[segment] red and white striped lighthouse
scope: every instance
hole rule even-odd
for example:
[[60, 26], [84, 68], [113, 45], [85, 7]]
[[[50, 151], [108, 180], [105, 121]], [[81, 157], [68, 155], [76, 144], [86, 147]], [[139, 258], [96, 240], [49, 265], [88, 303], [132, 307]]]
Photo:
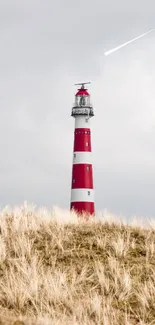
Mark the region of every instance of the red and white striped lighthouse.
[[71, 114], [75, 119], [74, 141], [73, 156], [72, 178], [71, 195], [71, 203], [70, 208], [75, 210], [79, 214], [85, 213], [88, 215], [94, 215], [95, 211], [94, 202], [93, 172], [92, 161], [91, 138], [90, 118], [94, 116], [93, 108], [90, 102], [90, 96], [85, 86], [86, 83], [76, 84], [77, 85], [81, 85], [81, 87], [77, 92], [75, 96], [75, 102]]

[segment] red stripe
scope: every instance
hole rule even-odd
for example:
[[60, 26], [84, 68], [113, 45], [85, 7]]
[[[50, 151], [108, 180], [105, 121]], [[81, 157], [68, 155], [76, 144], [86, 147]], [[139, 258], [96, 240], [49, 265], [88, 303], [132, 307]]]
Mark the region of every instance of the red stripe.
[[75, 128], [75, 129], [74, 133], [79, 132], [83, 133], [81, 132], [88, 132], [86, 133], [91, 134], [91, 129], [89, 128]]
[[94, 202], [72, 202], [70, 208], [75, 210], [77, 213], [82, 214], [83, 212], [93, 215], [95, 213], [95, 209]]
[[75, 151], [79, 152], [77, 151], [82, 151], [91, 152], [91, 132], [89, 128], [76, 128], [74, 134], [74, 153]]
[[72, 168], [72, 189], [82, 188], [86, 188], [93, 189], [93, 169], [91, 164], [74, 164]]

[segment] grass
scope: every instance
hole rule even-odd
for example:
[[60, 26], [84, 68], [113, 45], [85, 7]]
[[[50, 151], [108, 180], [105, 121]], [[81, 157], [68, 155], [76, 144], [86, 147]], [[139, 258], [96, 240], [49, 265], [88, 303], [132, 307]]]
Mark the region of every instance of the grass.
[[93, 324], [116, 325], [136, 325], [150, 325], [155, 324], [155, 240], [154, 221], [149, 221], [148, 226], [138, 225], [135, 221], [129, 224], [105, 213], [103, 218], [87, 221], [78, 219], [75, 213], [70, 213], [66, 211], [62, 211], [57, 208], [51, 212], [44, 209], [37, 210], [34, 206], [25, 204], [21, 207], [7, 208], [0, 211], [0, 325], [63, 325], [89, 325]]

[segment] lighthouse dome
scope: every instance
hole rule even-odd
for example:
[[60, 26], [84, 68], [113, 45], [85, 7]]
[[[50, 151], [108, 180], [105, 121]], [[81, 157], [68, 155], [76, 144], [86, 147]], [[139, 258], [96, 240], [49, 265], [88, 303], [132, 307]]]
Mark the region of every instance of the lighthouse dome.
[[75, 96], [90, 96], [87, 90], [88, 89], [79, 89], [76, 94]]

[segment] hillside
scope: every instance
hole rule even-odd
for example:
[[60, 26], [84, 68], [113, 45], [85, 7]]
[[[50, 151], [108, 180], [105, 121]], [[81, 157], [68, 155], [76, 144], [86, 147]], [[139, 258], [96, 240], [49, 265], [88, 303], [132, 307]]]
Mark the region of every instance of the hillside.
[[[155, 233], [153, 225], [150, 229], [106, 220], [90, 221], [78, 221], [75, 214], [70, 214], [65, 212], [62, 219], [59, 211], [59, 218], [55, 215], [42, 210], [38, 211], [33, 207], [25, 206], [18, 208], [1, 210], [0, 215], [0, 325], [7, 325], [15, 324], [36, 325], [80, 325], [103, 324], [108, 325], [155, 324]], [[18, 320], [23, 322], [14, 322]]]

